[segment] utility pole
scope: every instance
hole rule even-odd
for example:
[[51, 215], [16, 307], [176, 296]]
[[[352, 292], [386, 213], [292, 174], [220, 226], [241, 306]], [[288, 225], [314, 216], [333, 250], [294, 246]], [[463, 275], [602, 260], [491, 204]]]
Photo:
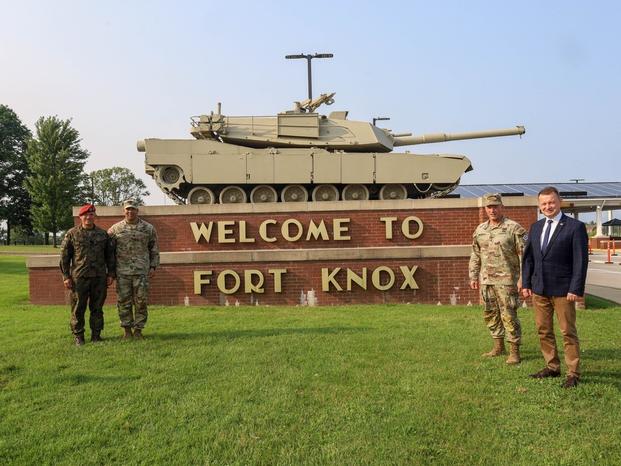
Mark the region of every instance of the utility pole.
[[286, 55], [285, 58], [288, 59], [307, 59], [308, 87], [308, 99], [312, 101], [312, 75], [311, 60], [314, 58], [332, 58], [334, 54], [328, 53], [315, 53], [314, 55], [308, 54]]

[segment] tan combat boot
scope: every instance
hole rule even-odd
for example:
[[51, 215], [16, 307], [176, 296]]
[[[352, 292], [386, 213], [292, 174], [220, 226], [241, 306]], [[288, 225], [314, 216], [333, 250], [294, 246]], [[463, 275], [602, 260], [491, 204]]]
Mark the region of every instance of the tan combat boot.
[[521, 360], [519, 348], [519, 344], [511, 342], [510, 353], [508, 358], [506, 361], [506, 363], [511, 365], [518, 364], [522, 361]]
[[483, 353], [482, 356], [487, 357], [494, 357], [506, 354], [504, 343], [504, 339], [494, 339], [494, 346], [492, 350], [486, 353]]
[[129, 339], [133, 338], [132, 329], [129, 327], [123, 327], [124, 331], [123, 339]]
[[144, 338], [142, 334], [142, 330], [143, 329], [138, 328], [134, 329], [134, 338], [142, 340]]

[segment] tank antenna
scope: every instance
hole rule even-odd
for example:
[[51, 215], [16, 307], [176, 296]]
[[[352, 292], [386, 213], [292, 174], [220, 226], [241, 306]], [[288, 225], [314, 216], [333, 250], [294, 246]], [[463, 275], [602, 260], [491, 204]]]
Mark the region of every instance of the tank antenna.
[[391, 119], [388, 117], [374, 117], [372, 120], [373, 127], [374, 126], [376, 126], [376, 122], [379, 121], [387, 121]]
[[308, 87], [308, 99], [312, 101], [312, 77], [311, 60], [314, 58], [332, 58], [334, 54], [330, 53], [315, 53], [314, 55], [308, 54], [286, 55], [285, 58], [288, 59], [307, 59]]

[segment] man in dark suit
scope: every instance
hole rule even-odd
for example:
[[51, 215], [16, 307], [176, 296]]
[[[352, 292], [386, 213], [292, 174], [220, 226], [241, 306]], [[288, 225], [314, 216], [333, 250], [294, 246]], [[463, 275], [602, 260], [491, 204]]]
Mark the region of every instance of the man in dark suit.
[[524, 251], [522, 273], [523, 298], [533, 297], [535, 308], [535, 320], [540, 341], [540, 346], [547, 366], [530, 377], [537, 378], [558, 377], [560, 373], [560, 364], [553, 327], [553, 315], [556, 314], [564, 342], [564, 355], [568, 373], [563, 388], [571, 388], [577, 386], [580, 375], [580, 365], [579, 342], [576, 327], [575, 301], [584, 295], [585, 282], [588, 263], [588, 238], [585, 225], [581, 222], [565, 215], [561, 211], [561, 200], [558, 190], [553, 187], [546, 187], [538, 193], [539, 208], [545, 217], [531, 226], [528, 241]]

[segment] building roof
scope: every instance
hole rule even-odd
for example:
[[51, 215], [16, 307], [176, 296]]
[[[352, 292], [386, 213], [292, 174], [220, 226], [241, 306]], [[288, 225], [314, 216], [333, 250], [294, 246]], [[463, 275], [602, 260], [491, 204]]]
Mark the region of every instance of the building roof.
[[621, 198], [621, 182], [595, 182], [591, 183], [583, 182], [571, 182], [569, 183], [534, 183], [512, 184], [490, 184], [468, 185], [460, 185], [450, 194], [465, 198], [479, 197], [487, 193], [500, 193], [504, 196], [536, 196], [541, 189], [548, 186], [553, 186], [558, 189], [563, 199]]

